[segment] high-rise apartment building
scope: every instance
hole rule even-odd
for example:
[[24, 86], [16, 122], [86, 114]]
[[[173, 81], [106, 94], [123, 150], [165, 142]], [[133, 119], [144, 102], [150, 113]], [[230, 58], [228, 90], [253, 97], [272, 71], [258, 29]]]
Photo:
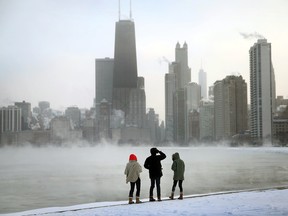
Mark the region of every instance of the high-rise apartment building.
[[202, 68], [199, 70], [198, 77], [198, 84], [200, 85], [201, 89], [201, 98], [206, 99], [207, 97], [207, 74]]
[[201, 88], [197, 83], [193, 82], [187, 84], [185, 88], [185, 95], [187, 107], [187, 112], [190, 112], [194, 110], [198, 110], [200, 104], [201, 94]]
[[21, 130], [26, 130], [30, 129], [29, 126], [30, 123], [32, 119], [31, 107], [31, 103], [29, 103], [24, 101], [22, 102], [15, 102], [15, 106], [19, 107], [21, 110]]
[[224, 89], [223, 82], [221, 81], [216, 81], [214, 84], [213, 90], [214, 100], [214, 122], [215, 128], [214, 126], [215, 132], [215, 139], [218, 140], [222, 139], [224, 135], [224, 121], [225, 116], [224, 101]]
[[140, 128], [144, 128], [142, 127], [146, 126], [146, 97], [144, 89], [136, 88], [137, 89], [133, 89], [130, 91], [129, 106], [129, 112], [126, 117], [126, 126], [130, 126]]
[[17, 132], [21, 131], [21, 108], [20, 108], [16, 106], [7, 106], [9, 107], [4, 107], [0, 108], [0, 133], [9, 132]]
[[112, 104], [113, 86], [113, 81], [114, 63], [114, 59], [106, 58], [103, 59], [96, 59], [96, 89], [95, 87], [96, 91], [95, 93], [96, 97], [96, 115], [99, 114], [100, 108], [100, 104], [103, 99], [105, 99], [108, 103]]
[[215, 109], [214, 113], [215, 117], [215, 136], [216, 140], [230, 138], [234, 135], [238, 134], [243, 133], [247, 130], [248, 125], [247, 114], [247, 85], [245, 81], [241, 76], [227, 76], [226, 78], [220, 81], [215, 82], [214, 87], [214, 103]]
[[187, 119], [185, 119], [186, 115], [186, 107], [185, 92], [184, 88], [181, 88], [174, 93], [173, 102], [173, 112], [174, 132], [174, 141], [178, 143], [179, 144], [185, 144], [186, 138], [185, 136], [186, 132], [186, 123]]
[[178, 77], [177, 77], [179, 85], [178, 88], [184, 88], [187, 84], [191, 82], [191, 70], [188, 65], [188, 47], [186, 41], [183, 45], [183, 47], [180, 46], [179, 41], [176, 45], [175, 52], [175, 62], [179, 63], [180, 65], [180, 73]]
[[[197, 111], [198, 112], [200, 102], [201, 92], [200, 87], [197, 83], [193, 82], [189, 83], [185, 86], [185, 100], [186, 102], [185, 107], [186, 105], [185, 111], [186, 109], [185, 118], [185, 142], [188, 143], [190, 139], [191, 140], [199, 139], [199, 135], [196, 137], [192, 137], [193, 135], [198, 134], [200, 134], [196, 132], [196, 134], [191, 127], [192, 125], [190, 121], [192, 119], [188, 117], [191, 116], [195, 117], [195, 112], [193, 111]], [[195, 127], [193, 128], [198, 128], [196, 127]]]
[[144, 77], [138, 77], [137, 82], [137, 88], [136, 89], [132, 88], [130, 92], [129, 105], [129, 112], [126, 117], [126, 125], [141, 128], [146, 127], [146, 101], [145, 86], [145, 82]]
[[[169, 63], [169, 73], [165, 75], [165, 109], [166, 131], [166, 140], [170, 142], [173, 136], [173, 141], [174, 141], [180, 144], [187, 143], [186, 129], [188, 131], [188, 110], [191, 104], [190, 103], [188, 108], [187, 103], [187, 95], [190, 102], [192, 101], [190, 95], [189, 87], [188, 86], [191, 80], [191, 70], [188, 66], [188, 47], [185, 41], [182, 48], [178, 42], [177, 42], [175, 50], [175, 62]], [[189, 92], [187, 93], [187, 88]]]
[[165, 123], [166, 121], [165, 137], [166, 141], [171, 142], [175, 141], [174, 140], [173, 135], [174, 128], [173, 109], [173, 100], [174, 94], [176, 90], [176, 73], [173, 72], [177, 71], [176, 68], [180, 65], [174, 62], [171, 64], [169, 64], [169, 73], [165, 74]]
[[81, 112], [79, 108], [77, 107], [68, 107], [65, 111], [65, 116], [69, 118], [73, 126], [73, 129], [79, 129], [81, 125]]
[[212, 141], [214, 138], [214, 102], [212, 101], [206, 100], [202, 100], [199, 109], [199, 131], [200, 129], [199, 139], [202, 141]]
[[193, 111], [189, 112], [187, 118], [187, 122], [188, 126], [186, 130], [186, 143], [190, 143], [192, 142], [199, 141], [200, 130], [199, 123], [200, 118], [199, 117], [199, 113], [198, 111], [194, 109]]
[[103, 99], [100, 104], [99, 108], [98, 123], [99, 139], [102, 140], [110, 139], [112, 137], [110, 124], [110, 120], [111, 110], [110, 112], [111, 104], [107, 100]]
[[252, 138], [262, 140], [266, 138], [271, 139], [272, 132], [273, 112], [275, 108], [275, 81], [274, 72], [271, 55], [271, 43], [267, 43], [267, 39], [260, 39], [249, 49], [250, 61], [250, 93], [251, 115], [251, 134]]
[[46, 110], [50, 108], [50, 102], [46, 101], [41, 101], [38, 103], [39, 109], [40, 107], [40, 112], [41, 114]]

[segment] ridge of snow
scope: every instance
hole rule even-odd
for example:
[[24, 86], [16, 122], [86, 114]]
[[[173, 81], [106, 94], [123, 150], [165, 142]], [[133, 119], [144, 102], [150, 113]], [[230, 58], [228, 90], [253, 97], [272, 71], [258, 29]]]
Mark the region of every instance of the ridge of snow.
[[163, 198], [163, 202], [148, 202], [148, 199], [142, 199], [143, 203], [139, 204], [128, 205], [127, 201], [99, 202], [63, 207], [56, 207], [37, 209], [16, 213], [4, 214], [8, 216], [39, 215], [51, 216], [56, 215], [72, 216], [101, 215], [126, 215], [130, 214], [135, 215], [155, 215], [159, 216], [166, 215], [192, 215], [217, 215], [221, 216], [228, 215], [249, 215], [253, 216], [264, 215], [271, 215], [275, 216], [280, 215], [288, 215], [288, 208], [287, 204], [288, 198], [288, 186], [280, 186], [280, 187], [257, 189], [219, 192], [215, 193], [199, 194], [184, 196], [184, 200], [171, 200], [168, 198]]

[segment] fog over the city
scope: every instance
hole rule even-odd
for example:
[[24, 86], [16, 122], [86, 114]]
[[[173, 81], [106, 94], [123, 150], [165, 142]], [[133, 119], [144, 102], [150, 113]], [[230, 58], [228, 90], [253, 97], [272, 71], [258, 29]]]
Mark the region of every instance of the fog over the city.
[[[70, 106], [77, 106], [81, 108], [90, 108], [93, 104], [93, 100], [95, 96], [95, 58], [114, 57], [115, 23], [118, 19], [118, 0], [107, 1], [41, 0], [0, 0], [0, 106], [12, 105], [16, 101], [26, 101], [32, 103], [32, 107], [37, 106], [39, 101], [49, 101], [54, 109], [64, 109]], [[188, 63], [191, 68], [192, 81], [198, 82], [198, 72], [201, 67], [207, 72], [208, 86], [232, 73], [241, 74], [249, 86], [249, 48], [256, 42], [258, 37], [265, 37], [272, 45], [272, 58], [276, 79], [276, 95], [288, 95], [286, 85], [288, 64], [286, 58], [288, 45], [287, 14], [288, 2], [284, 0], [271, 1], [267, 0], [257, 0], [253, 1], [243, 0], [232, 1], [216, 0], [191, 1], [184, 0], [175, 2], [170, 0], [148, 1], [133, 0], [132, 5], [132, 17], [135, 23], [136, 35], [138, 74], [145, 78], [145, 87], [147, 102], [147, 107], [153, 107], [160, 115], [160, 119], [164, 121], [164, 74], [168, 72], [168, 66], [167, 61], [175, 61], [174, 49], [178, 40], [181, 45], [186, 41], [188, 48]], [[130, 15], [128, 0], [121, 0], [121, 19], [128, 19]]]
[[[145, 160], [150, 154], [150, 146], [142, 147], [120, 146], [109, 144], [94, 146], [82, 144], [74, 145], [70, 144], [64, 147], [49, 146], [45, 147], [2, 147], [0, 153], [0, 213], [20, 211], [44, 207], [63, 206], [100, 201], [107, 201], [126, 200], [128, 196], [129, 186], [125, 181], [124, 169], [130, 154], [133, 153], [137, 155], [138, 161], [142, 166], [143, 170], [141, 174], [141, 198], [147, 198], [150, 184], [148, 172], [143, 166]], [[287, 151], [278, 152], [276, 148], [265, 147], [261, 148], [228, 148], [224, 146], [214, 147], [159, 147], [168, 157], [162, 161], [163, 175], [161, 179], [162, 196], [167, 197], [171, 191], [173, 175], [171, 168], [173, 153], [179, 152], [180, 156], [186, 163], [185, 178], [183, 185], [185, 194], [198, 194], [210, 192], [255, 188], [262, 188], [275, 186], [288, 185], [287, 171], [288, 167]], [[180, 192], [177, 187], [176, 194]]]

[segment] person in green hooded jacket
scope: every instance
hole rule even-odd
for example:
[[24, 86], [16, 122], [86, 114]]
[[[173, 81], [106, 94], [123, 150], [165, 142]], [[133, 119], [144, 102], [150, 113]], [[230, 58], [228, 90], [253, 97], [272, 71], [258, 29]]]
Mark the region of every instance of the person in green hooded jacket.
[[172, 157], [173, 163], [171, 167], [171, 168], [174, 172], [173, 181], [174, 179], [172, 189], [171, 196], [169, 196], [170, 199], [174, 199], [174, 195], [175, 189], [178, 182], [178, 184], [180, 191], [180, 195], [178, 199], [183, 199], [183, 189], [182, 184], [184, 179], [185, 165], [184, 161], [181, 158], [180, 160], [180, 156], [178, 152], [177, 152], [172, 155]]

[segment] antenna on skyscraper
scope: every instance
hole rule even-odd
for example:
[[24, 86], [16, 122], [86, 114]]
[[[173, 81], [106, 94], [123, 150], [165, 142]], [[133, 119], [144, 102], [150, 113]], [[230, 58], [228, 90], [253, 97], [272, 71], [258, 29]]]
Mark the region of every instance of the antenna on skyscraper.
[[131, 4], [132, 6], [131, 0], [130, 1], [130, 20], [132, 20], [132, 10], [131, 7], [132, 9]]
[[120, 6], [121, 2], [120, 4], [120, 0], [118, 2], [118, 17], [120, 22], [120, 14], [121, 16]]

